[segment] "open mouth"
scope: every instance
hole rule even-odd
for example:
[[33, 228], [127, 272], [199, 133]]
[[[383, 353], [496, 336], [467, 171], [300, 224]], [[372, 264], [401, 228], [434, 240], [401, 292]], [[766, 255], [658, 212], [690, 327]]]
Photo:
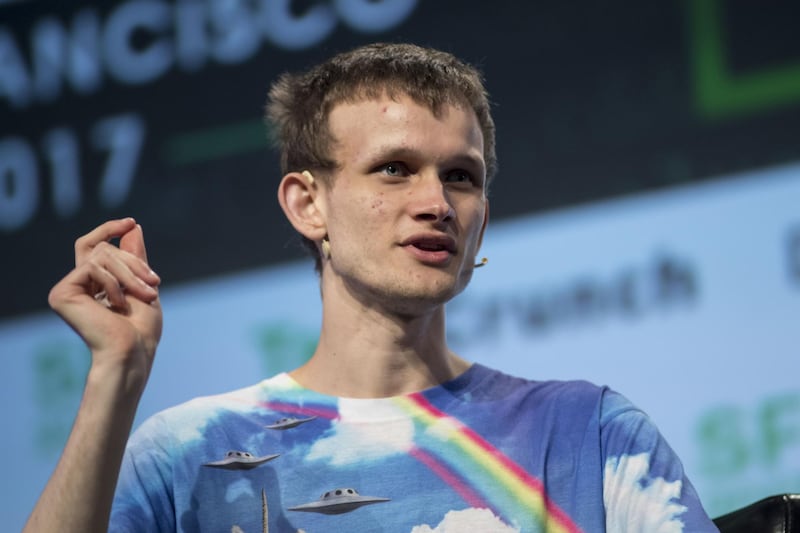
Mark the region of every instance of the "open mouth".
[[405, 244], [423, 252], [434, 253], [438, 253], [445, 252], [449, 254], [456, 254], [456, 245], [453, 239], [447, 236], [441, 235], [418, 235], [407, 240]]
[[448, 264], [456, 254], [456, 245], [454, 241], [446, 237], [430, 236], [432, 237], [421, 237], [410, 239], [405, 245], [416, 259], [426, 264], [442, 266]]
[[438, 252], [439, 251], [448, 251], [448, 248], [444, 244], [428, 243], [414, 243], [413, 246], [421, 250], [426, 251]]

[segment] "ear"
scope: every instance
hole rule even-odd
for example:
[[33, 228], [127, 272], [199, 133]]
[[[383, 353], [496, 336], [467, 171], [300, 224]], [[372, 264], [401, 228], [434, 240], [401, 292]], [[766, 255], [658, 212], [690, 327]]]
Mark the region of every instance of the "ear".
[[310, 173], [291, 172], [284, 176], [278, 188], [278, 200], [287, 218], [294, 228], [303, 236], [313, 241], [319, 241], [327, 234], [326, 221], [323, 202], [325, 194], [320, 189], [325, 187], [311, 177]]

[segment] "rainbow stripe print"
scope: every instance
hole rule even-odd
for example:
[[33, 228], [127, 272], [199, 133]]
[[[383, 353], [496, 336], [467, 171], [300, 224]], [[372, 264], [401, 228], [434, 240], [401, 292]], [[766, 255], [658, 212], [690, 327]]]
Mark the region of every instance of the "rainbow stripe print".
[[581, 531], [564, 512], [547, 497], [542, 483], [476, 433], [456, 419], [437, 409], [421, 393], [394, 398], [397, 405], [412, 417], [417, 428], [416, 436], [417, 446], [410, 453], [459, 493], [470, 506], [477, 508], [488, 508], [498, 516], [525, 522], [511, 524], [523, 531], [538, 531], [550, 533], [576, 533]]

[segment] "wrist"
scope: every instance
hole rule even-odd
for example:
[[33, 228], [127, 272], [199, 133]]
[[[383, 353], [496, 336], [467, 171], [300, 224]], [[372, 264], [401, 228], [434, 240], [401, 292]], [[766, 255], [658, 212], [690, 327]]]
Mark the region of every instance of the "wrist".
[[110, 400], [118, 399], [123, 401], [127, 399], [138, 401], [146, 385], [150, 371], [150, 364], [138, 360], [106, 354], [93, 353], [91, 366], [87, 375], [86, 386], [87, 392], [92, 391], [105, 396]]

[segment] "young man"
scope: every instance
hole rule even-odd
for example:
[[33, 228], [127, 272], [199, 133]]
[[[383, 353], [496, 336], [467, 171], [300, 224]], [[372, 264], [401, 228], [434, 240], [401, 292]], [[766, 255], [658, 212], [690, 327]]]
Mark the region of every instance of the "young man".
[[[367, 531], [715, 531], [678, 460], [647, 417], [616, 393], [584, 382], [537, 382], [511, 377], [464, 360], [448, 349], [445, 339], [445, 303], [468, 285], [488, 218], [487, 185], [495, 170], [494, 127], [479, 73], [449, 54], [410, 45], [375, 44], [342, 54], [300, 76], [286, 75], [273, 86], [267, 112], [280, 137], [283, 177], [277, 193], [281, 207], [315, 254], [321, 283], [323, 314], [319, 343], [313, 357], [302, 367], [233, 393], [198, 399], [156, 415], [138, 429], [122, 453], [138, 400], [147, 379], [162, 326], [155, 275], [148, 267], [141, 228], [130, 218], [105, 223], [76, 242], [76, 268], [51, 291], [50, 304], [85, 340], [94, 354], [84, 398], [64, 454], [29, 521], [28, 531], [105, 531], [110, 515], [110, 531]], [[120, 236], [119, 249], [106, 242]]]

